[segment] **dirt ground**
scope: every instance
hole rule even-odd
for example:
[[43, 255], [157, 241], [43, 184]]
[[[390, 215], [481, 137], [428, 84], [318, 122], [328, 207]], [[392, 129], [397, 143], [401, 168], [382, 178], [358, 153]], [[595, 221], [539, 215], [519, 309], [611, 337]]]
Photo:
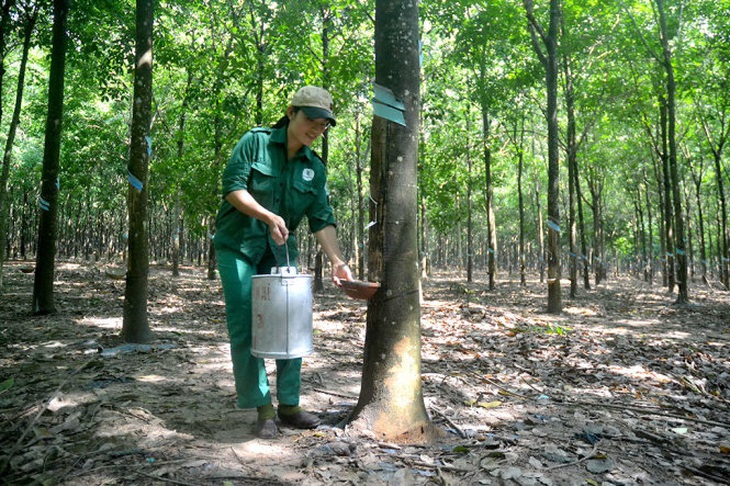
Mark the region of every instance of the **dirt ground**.
[[155, 268], [151, 272], [149, 316], [157, 340], [149, 346], [127, 346], [119, 340], [125, 282], [103, 268], [64, 263], [57, 268], [56, 315], [33, 318], [30, 313], [33, 275], [21, 272], [29, 263], [10, 262], [5, 265], [5, 285], [0, 300], [0, 484], [79, 485], [314, 485], [347, 484], [390, 485], [730, 485], [730, 293], [696, 284], [690, 288], [691, 304], [679, 308], [661, 287], [626, 278], [616, 279], [569, 300], [565, 288], [563, 315], [546, 315], [546, 285], [532, 280], [524, 290], [505, 275], [493, 292], [481, 280], [469, 285], [457, 275], [441, 275], [424, 282], [422, 313], [424, 400], [432, 421], [446, 432], [442, 441], [431, 444], [398, 444], [374, 440], [341, 426], [358, 398], [367, 306], [330, 287], [315, 297], [315, 354], [304, 359], [303, 406], [321, 416], [324, 425], [308, 432], [282, 428], [282, 437], [267, 442], [251, 435], [256, 412], [236, 409], [220, 282], [206, 280], [203, 269], [188, 268], [175, 280], [167, 269]]

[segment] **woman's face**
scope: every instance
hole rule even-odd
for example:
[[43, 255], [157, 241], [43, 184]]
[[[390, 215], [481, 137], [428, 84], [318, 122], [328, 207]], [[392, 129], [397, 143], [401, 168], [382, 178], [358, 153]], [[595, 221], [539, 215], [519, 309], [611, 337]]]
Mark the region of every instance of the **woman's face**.
[[329, 121], [325, 118], [309, 119], [302, 110], [294, 111], [294, 107], [289, 106], [287, 113], [290, 119], [288, 130], [288, 136], [290, 144], [293, 142], [310, 147], [313, 142], [327, 130], [329, 126]]

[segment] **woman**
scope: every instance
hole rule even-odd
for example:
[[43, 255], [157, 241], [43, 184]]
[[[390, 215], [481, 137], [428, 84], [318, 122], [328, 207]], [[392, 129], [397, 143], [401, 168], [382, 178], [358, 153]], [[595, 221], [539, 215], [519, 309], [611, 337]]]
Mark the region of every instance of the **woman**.
[[[223, 200], [217, 217], [215, 243], [218, 256], [218, 265], [225, 295], [226, 311], [238, 405], [242, 408], [257, 408], [258, 414], [255, 431], [260, 438], [275, 438], [278, 432], [264, 361], [251, 355], [251, 298], [252, 278], [254, 274], [269, 273], [272, 267], [285, 264], [277, 259], [280, 245], [287, 244], [291, 260], [296, 261], [297, 251], [294, 231], [306, 215], [311, 230], [332, 264], [332, 278], [336, 285], [340, 286], [340, 279], [352, 280], [352, 273], [343, 259], [337, 240], [333, 212], [328, 200], [325, 163], [309, 148], [311, 144], [336, 122], [332, 112], [332, 98], [325, 89], [306, 85], [296, 93], [281, 120], [271, 128], [255, 128], [245, 134], [237, 144], [223, 174]], [[320, 422], [317, 416], [301, 409], [299, 405], [302, 359], [276, 360], [278, 415], [282, 423], [298, 428], [316, 428]]]

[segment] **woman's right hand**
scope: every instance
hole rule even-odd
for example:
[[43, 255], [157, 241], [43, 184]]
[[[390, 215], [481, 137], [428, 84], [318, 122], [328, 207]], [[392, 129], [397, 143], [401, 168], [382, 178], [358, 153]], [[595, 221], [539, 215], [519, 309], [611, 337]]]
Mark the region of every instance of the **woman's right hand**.
[[227, 194], [225, 198], [230, 204], [242, 213], [246, 215], [257, 219], [265, 223], [269, 228], [271, 237], [277, 245], [283, 245], [288, 239], [289, 235], [289, 231], [283, 218], [261, 206], [248, 191], [244, 189], [240, 189]]
[[289, 231], [285, 223], [284, 219], [277, 215], [272, 213], [268, 224], [270, 231], [271, 237], [277, 245], [282, 245], [286, 243], [288, 239], [289, 235]]

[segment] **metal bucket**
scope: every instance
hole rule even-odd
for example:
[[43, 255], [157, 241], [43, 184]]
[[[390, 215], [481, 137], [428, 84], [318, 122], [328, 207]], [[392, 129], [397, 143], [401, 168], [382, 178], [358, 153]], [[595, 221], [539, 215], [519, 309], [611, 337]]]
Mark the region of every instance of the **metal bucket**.
[[298, 275], [295, 267], [273, 267], [270, 275], [253, 275], [252, 280], [252, 340], [251, 355], [263, 358], [286, 359], [298, 358], [313, 353], [312, 300], [312, 275]]

